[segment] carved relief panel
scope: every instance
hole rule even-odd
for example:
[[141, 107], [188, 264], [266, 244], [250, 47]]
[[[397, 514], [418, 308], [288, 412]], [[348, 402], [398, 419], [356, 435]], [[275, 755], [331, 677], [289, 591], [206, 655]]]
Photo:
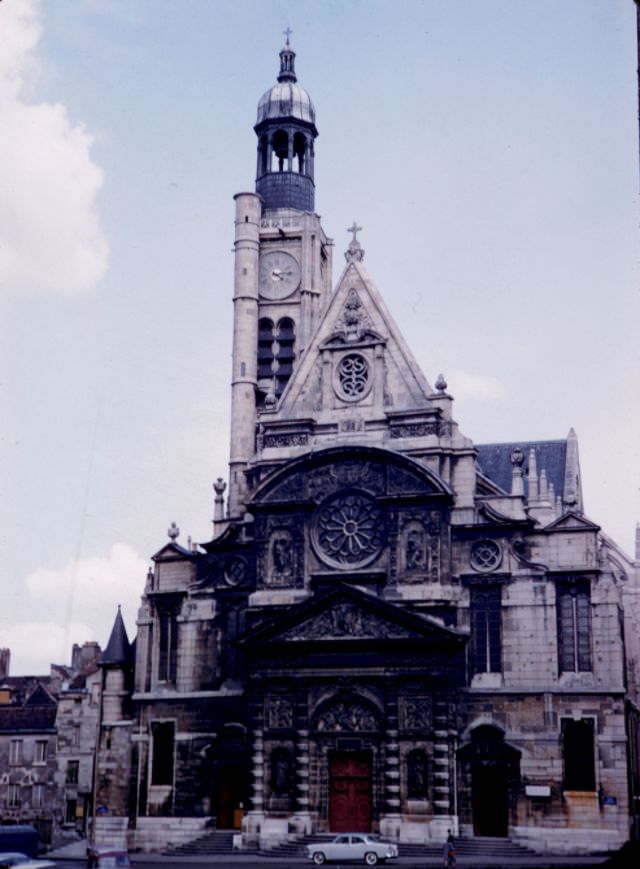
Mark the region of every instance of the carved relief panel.
[[393, 536], [394, 553], [392, 559], [392, 574], [397, 581], [408, 582], [436, 582], [441, 579], [442, 541], [443, 525], [441, 514], [437, 511], [417, 510], [413, 511], [402, 511], [397, 515], [396, 532]]
[[303, 583], [304, 565], [304, 542], [302, 516], [268, 516], [259, 518], [257, 522], [258, 576], [258, 585], [262, 587], [301, 587]]
[[399, 722], [401, 730], [418, 731], [422, 734], [429, 734], [432, 730], [432, 701], [430, 696], [421, 696], [408, 695], [399, 697]]
[[289, 729], [294, 727], [294, 708], [292, 700], [286, 697], [274, 695], [266, 697], [264, 711], [264, 721], [266, 729]]

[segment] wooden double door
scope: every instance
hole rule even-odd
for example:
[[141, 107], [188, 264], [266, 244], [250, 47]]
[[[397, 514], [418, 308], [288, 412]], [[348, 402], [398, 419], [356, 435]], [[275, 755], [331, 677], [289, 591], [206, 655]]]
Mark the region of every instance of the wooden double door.
[[350, 751], [336, 751], [329, 754], [329, 777], [330, 781], [329, 812], [330, 829], [334, 832], [370, 832], [372, 817], [372, 761], [370, 752]]

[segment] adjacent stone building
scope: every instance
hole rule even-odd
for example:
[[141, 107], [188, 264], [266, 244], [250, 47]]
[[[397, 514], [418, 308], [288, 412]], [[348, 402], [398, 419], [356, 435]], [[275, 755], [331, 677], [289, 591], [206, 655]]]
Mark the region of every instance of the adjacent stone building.
[[216, 481], [214, 538], [198, 546], [182, 546], [172, 525], [169, 543], [155, 554], [142, 597], [133, 662], [123, 626], [116, 624], [105, 662], [105, 694], [99, 755], [96, 840], [121, 838], [133, 846], [151, 848], [194, 838], [207, 827], [237, 829], [243, 847], [270, 845], [307, 832], [373, 830], [401, 841], [442, 840], [448, 830], [467, 836], [507, 836], [542, 850], [615, 848], [627, 838], [637, 787], [629, 770], [627, 728], [633, 729], [639, 694], [638, 568], [584, 511], [577, 438], [478, 445], [459, 430], [444, 377], [428, 383], [363, 264], [364, 253], [354, 223], [344, 269], [334, 288], [331, 276], [332, 246], [314, 209], [315, 109], [297, 80], [289, 42], [280, 53], [279, 81], [261, 97], [255, 129], [258, 140], [256, 191], [236, 195], [231, 450], [226, 511], [224, 481]]
[[101, 675], [96, 663], [101, 651], [96, 642], [73, 646], [71, 666], [51, 665], [50, 674], [41, 676], [13, 676], [9, 675], [10, 653], [8, 649], [0, 649], [0, 824], [29, 823], [37, 829], [41, 843], [47, 845], [83, 835], [91, 804], [93, 765], [99, 703], [99, 688], [89, 688]]

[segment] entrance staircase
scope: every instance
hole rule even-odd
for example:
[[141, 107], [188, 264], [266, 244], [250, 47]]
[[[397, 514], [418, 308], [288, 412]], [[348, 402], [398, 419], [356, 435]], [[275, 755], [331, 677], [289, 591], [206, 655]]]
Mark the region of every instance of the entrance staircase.
[[238, 831], [216, 830], [207, 833], [199, 838], [167, 850], [163, 853], [167, 856], [177, 857], [184, 856], [215, 855], [223, 855], [233, 853], [233, 834]]

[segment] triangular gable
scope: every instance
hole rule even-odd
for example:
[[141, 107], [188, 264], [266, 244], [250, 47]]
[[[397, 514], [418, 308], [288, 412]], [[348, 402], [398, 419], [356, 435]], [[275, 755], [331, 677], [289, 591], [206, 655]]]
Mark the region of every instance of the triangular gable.
[[[326, 379], [328, 375], [327, 355], [351, 349], [366, 355], [373, 361], [377, 347], [383, 347], [384, 369], [384, 385], [375, 384], [363, 401], [363, 405], [370, 406], [376, 402], [386, 409], [423, 409], [429, 405], [429, 398], [433, 392], [379, 293], [361, 262], [351, 262], [345, 268], [322, 319], [297, 369], [293, 374], [282, 396], [278, 410], [270, 417], [275, 420], [318, 415], [319, 411], [336, 412], [335, 402], [330, 408], [326, 407], [326, 397], [330, 392]], [[344, 410], [348, 410], [356, 406], [355, 402]], [[371, 377], [377, 376], [372, 370]]]
[[599, 531], [601, 527], [582, 515], [573, 511], [568, 511], [545, 527], [545, 531], [571, 530], [584, 531]]
[[194, 556], [194, 553], [184, 548], [178, 544], [172, 541], [164, 546], [150, 558], [155, 562], [174, 560], [188, 558], [193, 560]]
[[449, 643], [461, 643], [467, 638], [455, 629], [445, 627], [436, 620], [426, 615], [416, 614], [382, 600], [375, 596], [349, 585], [341, 584], [327, 592], [320, 593], [290, 609], [286, 614], [254, 630], [239, 641], [246, 645], [259, 645], [270, 643], [344, 641], [351, 642], [373, 640], [425, 640]]
[[25, 707], [56, 706], [56, 701], [52, 695], [46, 690], [42, 684], [38, 684], [34, 690], [25, 701]]

